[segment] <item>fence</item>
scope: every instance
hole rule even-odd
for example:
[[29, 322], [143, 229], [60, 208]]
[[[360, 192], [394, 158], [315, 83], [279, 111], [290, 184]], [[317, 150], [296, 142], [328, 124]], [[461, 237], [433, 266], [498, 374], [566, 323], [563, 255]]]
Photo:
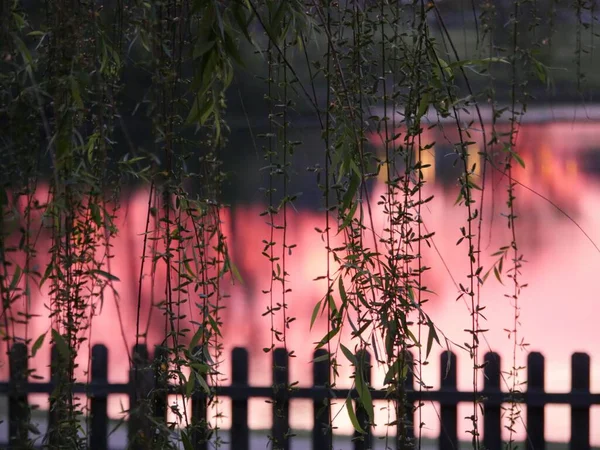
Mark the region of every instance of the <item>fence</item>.
[[[346, 389], [329, 389], [327, 383], [330, 368], [324, 350], [316, 351], [313, 366], [313, 386], [288, 389], [288, 357], [284, 349], [276, 349], [273, 353], [273, 386], [257, 387], [248, 385], [248, 352], [244, 349], [238, 348], [233, 350], [231, 385], [215, 387], [217, 395], [232, 398], [230, 444], [232, 449], [245, 450], [249, 448], [248, 402], [251, 397], [272, 398], [274, 405], [272, 437], [281, 449], [289, 450], [289, 400], [298, 398], [313, 400], [314, 426], [312, 432], [312, 448], [316, 450], [328, 448], [330, 411], [323, 407], [325, 399], [358, 397], [355, 391]], [[137, 368], [131, 371], [129, 383], [108, 383], [107, 373], [108, 351], [104, 345], [95, 345], [92, 350], [91, 380], [89, 384], [74, 384], [73, 393], [88, 395], [90, 399], [90, 425], [89, 447], [94, 450], [104, 450], [108, 448], [107, 398], [109, 394], [129, 394], [131, 410], [128, 431], [130, 443], [136, 434], [153, 426], [134, 406], [141, 404], [137, 399], [152, 398], [153, 410], [149, 413], [160, 421], [166, 421], [168, 391], [175, 394], [179, 388], [166, 385], [151, 362], [146, 346], [137, 346], [134, 351]], [[544, 436], [544, 406], [548, 404], [566, 404], [571, 406], [571, 436], [569, 445], [572, 450], [590, 450], [590, 406], [600, 404], [600, 394], [590, 394], [590, 359], [587, 354], [575, 353], [572, 357], [572, 388], [570, 393], [548, 393], [544, 391], [544, 357], [538, 353], [528, 355], [527, 374], [527, 389], [519, 395], [519, 401], [526, 404], [527, 449], [544, 450], [546, 446]], [[27, 393], [52, 393], [57, 380], [54, 374], [50, 383], [32, 382], [27, 379], [27, 348], [22, 344], [15, 344], [10, 353], [10, 380], [0, 384], [0, 394], [8, 395], [9, 439], [8, 448], [18, 448], [29, 431], [27, 423]], [[452, 353], [447, 352], [441, 355], [443, 373], [439, 390], [414, 391], [412, 374], [408, 374], [406, 400], [410, 404], [420, 401], [439, 401], [442, 433], [439, 437], [439, 450], [458, 449], [457, 404], [463, 402], [473, 402], [475, 393], [458, 391], [455, 358]], [[502, 449], [501, 430], [501, 406], [509, 400], [507, 393], [501, 391], [500, 357], [493, 352], [485, 355], [485, 387], [477, 394], [482, 398], [483, 412], [484, 447], [489, 450]], [[366, 412], [357, 404], [357, 418], [367, 432], [362, 438], [354, 441], [354, 450], [371, 449], [372, 436], [369, 431]], [[207, 398], [199, 392], [192, 397], [192, 421], [207, 420]], [[194, 449], [203, 450], [208, 448], [207, 436], [198, 433], [192, 437], [191, 445]], [[373, 400], [387, 399], [386, 391], [372, 390]], [[53, 436], [48, 436], [49, 448], [60, 448], [60, 442], [52, 442]], [[157, 347], [153, 361], [161, 360], [161, 348]], [[57, 419], [49, 411], [49, 424]], [[413, 435], [412, 425], [406, 429], [409, 436]]]

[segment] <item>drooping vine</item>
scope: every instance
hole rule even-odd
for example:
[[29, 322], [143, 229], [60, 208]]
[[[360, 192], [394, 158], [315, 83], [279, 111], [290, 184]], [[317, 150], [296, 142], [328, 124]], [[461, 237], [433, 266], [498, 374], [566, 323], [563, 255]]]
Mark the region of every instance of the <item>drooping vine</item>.
[[[520, 318], [524, 255], [518, 224], [518, 171], [524, 169], [518, 139], [531, 93], [551, 90], [556, 24], [566, 5], [550, 0], [550, 15], [543, 21], [538, 2], [515, 0], [508, 6], [488, 1], [471, 2], [460, 15], [461, 31], [453, 28], [457, 8], [435, 1], [158, 0], [98, 3], [49, 0], [39, 9], [25, 1], [0, 1], [0, 170], [5, 176], [0, 183], [0, 326], [6, 354], [25, 342], [31, 359], [52, 343], [52, 373], [56, 387], [50, 397], [52, 417], [46, 437], [21, 437], [26, 447], [44, 443], [51, 447], [87, 448], [89, 430], [81, 431], [80, 420], [90, 421], [88, 405], [75, 394], [77, 382], [91, 379], [91, 362], [80, 357], [92, 347], [94, 325], [108, 301], [114, 302], [124, 349], [137, 387], [151, 371], [158, 387], [129, 407], [132, 444], [147, 448], [175, 448], [193, 441], [221, 446], [225, 438], [219, 427], [228, 413], [215, 392], [226, 376], [222, 372], [228, 313], [237, 300], [228, 297], [239, 277], [224, 224], [229, 214], [225, 188], [232, 161], [244, 153], [230, 144], [230, 86], [247, 83], [261, 93], [254, 103], [265, 105], [268, 125], [263, 137], [265, 210], [261, 213], [269, 228], [262, 251], [270, 272], [266, 294], [270, 342], [261, 346], [268, 354], [283, 346], [294, 363], [295, 349], [289, 335], [296, 305], [290, 303], [296, 245], [292, 236], [299, 193], [293, 191], [305, 145], [292, 137], [304, 115], [314, 118], [323, 139], [310, 166], [320, 190], [318, 234], [327, 259], [324, 273], [316, 279], [327, 285], [311, 311], [310, 328], [325, 330], [315, 341], [332, 367], [326, 387], [335, 388], [345, 365], [350, 369], [353, 391], [341, 404], [326, 398], [328, 447], [333, 448], [334, 421], [341, 411], [349, 417], [358, 439], [367, 440], [369, 427], [378, 426], [368, 373], [373, 366], [383, 370], [387, 401], [386, 445], [408, 448], [421, 446], [425, 424], [421, 408], [408, 402], [406, 381], [411, 374], [421, 395], [429, 388], [422, 372], [442, 334], [428, 314], [427, 273], [438, 268], [428, 254], [435, 232], [427, 224], [427, 212], [434, 207], [435, 165], [444, 144], [458, 171], [451, 187], [463, 214], [457, 244], [467, 268], [457, 287], [470, 315], [466, 355], [471, 359], [472, 405], [470, 432], [474, 449], [481, 449], [481, 346], [486, 344], [484, 283], [490, 274], [510, 279], [512, 366], [504, 378], [511, 397], [505, 416], [510, 448], [515, 448], [520, 415], [522, 372], [517, 353], [525, 345]], [[586, 69], [592, 67], [597, 5], [594, 1], [578, 0], [571, 4], [575, 75], [566, 79], [583, 96]], [[147, 201], [136, 240], [140, 254], [129, 255], [136, 281], [118, 279], [115, 242], [121, 236], [126, 193], [144, 189]], [[491, 227], [498, 212], [504, 214], [510, 235], [487, 266], [485, 226]], [[45, 329], [35, 336], [31, 330], [37, 321], [32, 303], [39, 296], [47, 307]], [[506, 203], [500, 212], [494, 204], [497, 186], [506, 184]], [[210, 415], [202, 419], [186, 405], [200, 398]], [[273, 436], [275, 449], [285, 447], [294, 430]], [[275, 395], [293, 390], [295, 382], [273, 387]], [[124, 323], [122, 312], [132, 307], [136, 323]], [[169, 423], [156, 419], [168, 412], [177, 418]], [[123, 293], [125, 283], [136, 284], [130, 297]], [[143, 345], [156, 345], [145, 359]], [[447, 347], [461, 348], [446, 338]]]

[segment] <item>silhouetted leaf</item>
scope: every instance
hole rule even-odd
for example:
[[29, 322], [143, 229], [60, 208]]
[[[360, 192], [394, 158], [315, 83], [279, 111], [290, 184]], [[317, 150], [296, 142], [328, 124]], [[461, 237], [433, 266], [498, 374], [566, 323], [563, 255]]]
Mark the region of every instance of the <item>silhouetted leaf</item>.
[[35, 356], [37, 352], [41, 347], [42, 346], [46, 336], [47, 332], [45, 332], [38, 337], [34, 343], [31, 350], [31, 357], [35, 357]]
[[71, 350], [69, 346], [62, 335], [56, 330], [52, 328], [52, 338], [60, 355], [65, 359], [70, 358]]
[[353, 407], [352, 401], [350, 397], [349, 396], [346, 400], [346, 407], [348, 415], [353, 426], [356, 431], [360, 433], [365, 434], [364, 430], [360, 425]]
[[111, 281], [120, 281], [120, 279], [114, 275], [108, 272], [98, 269], [94, 269], [90, 270], [90, 274], [95, 274], [103, 277]]

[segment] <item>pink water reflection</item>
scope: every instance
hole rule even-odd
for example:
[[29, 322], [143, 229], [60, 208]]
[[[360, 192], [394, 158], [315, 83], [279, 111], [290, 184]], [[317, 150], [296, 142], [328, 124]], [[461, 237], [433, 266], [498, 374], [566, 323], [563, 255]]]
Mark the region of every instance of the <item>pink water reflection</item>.
[[[547, 360], [546, 389], [554, 391], [568, 391], [570, 382], [570, 354], [575, 351], [588, 352], [592, 358], [592, 391], [600, 393], [600, 331], [596, 298], [599, 292], [600, 254], [579, 229], [550, 203], [525, 188], [517, 187], [519, 246], [527, 261], [522, 270], [522, 281], [529, 284], [520, 297], [522, 333], [531, 350], [543, 352]], [[574, 218], [596, 243], [600, 243], [600, 177], [586, 170], [582, 156], [600, 141], [600, 125], [592, 123], [574, 125], [565, 123], [522, 127], [518, 146], [528, 169], [515, 171], [517, 179], [557, 205]], [[227, 307], [223, 314], [225, 355], [236, 346], [246, 346], [251, 352], [251, 382], [257, 384], [270, 384], [269, 356], [261, 350], [271, 345], [270, 318], [262, 316], [271, 299], [261, 292], [269, 287], [271, 267], [268, 261], [261, 253], [270, 232], [260, 205], [236, 207], [221, 213], [223, 228], [236, 263], [245, 279], [244, 284], [227, 282], [222, 287]], [[109, 347], [109, 377], [111, 381], [126, 381], [128, 376], [128, 351], [135, 341], [136, 305], [148, 192], [139, 191], [124, 197], [117, 221], [120, 234], [113, 241], [111, 272], [120, 278], [118, 304], [108, 291], [101, 312], [93, 321], [91, 344], [102, 343]], [[424, 252], [425, 264], [435, 268], [425, 276], [425, 283], [434, 293], [426, 308], [434, 321], [450, 339], [462, 344], [470, 338], [463, 330], [470, 327], [470, 317], [465, 302], [455, 300], [458, 292], [455, 282], [467, 283], [468, 263], [465, 245], [456, 247], [466, 215], [465, 208], [453, 205], [458, 191], [456, 186], [434, 183], [425, 188], [436, 197], [422, 212], [425, 225], [437, 234], [433, 239], [440, 255], [431, 248]], [[325, 245], [314, 228], [324, 228], [324, 213], [289, 208], [287, 242], [297, 246], [287, 258], [289, 314], [297, 318], [287, 333], [288, 344], [298, 356], [292, 364], [291, 379], [307, 386], [311, 381], [310, 361], [314, 343], [327, 331], [322, 320], [309, 332], [310, 317], [315, 303], [326, 291], [325, 281], [311, 281], [326, 273]], [[482, 350], [493, 349], [504, 358], [503, 369], [509, 370], [513, 346], [504, 329], [512, 326], [513, 308], [505, 295], [512, 292], [491, 277], [482, 289], [481, 299], [486, 308], [488, 334]], [[484, 217], [483, 261], [489, 264], [493, 252], [510, 241], [505, 219], [499, 215], [505, 211], [505, 180], [496, 172], [489, 176]], [[35, 338], [48, 329], [46, 291], [34, 292], [32, 313], [42, 316], [32, 321], [28, 334]], [[569, 426], [564, 412], [549, 410], [546, 437], [551, 440], [567, 440]], [[437, 348], [423, 372], [426, 383], [439, 387], [438, 355], [443, 350]], [[470, 360], [461, 352], [458, 361], [459, 389], [471, 389]], [[161, 341], [164, 330], [159, 312], [154, 312], [147, 341], [150, 346]], [[142, 284], [142, 317], [147, 317], [154, 291], [147, 276]], [[425, 435], [433, 435], [438, 431], [436, 413], [430, 408], [424, 411]], [[268, 404], [255, 404], [254, 426], [268, 426]], [[37, 355], [34, 363], [39, 375], [48, 375], [49, 352], [44, 348]], [[597, 409], [592, 413], [592, 443], [600, 444], [600, 415]], [[164, 294], [164, 271], [158, 270], [154, 288], [155, 302]], [[50, 241], [42, 239], [39, 244], [39, 265], [43, 267]], [[85, 346], [81, 351], [80, 377], [84, 377], [88, 354]], [[371, 194], [374, 208], [385, 187], [378, 185]], [[384, 226], [382, 213], [375, 213], [375, 229], [381, 230]], [[230, 370], [227, 357], [220, 368], [226, 377]], [[379, 369], [374, 383], [380, 386], [384, 375]], [[282, 302], [280, 288], [273, 295], [274, 302]], [[292, 421], [309, 427], [302, 415]], [[186, 311], [188, 319], [197, 317], [197, 310]], [[468, 429], [470, 423], [462, 421], [460, 431]], [[116, 414], [121, 407], [115, 402], [111, 413]], [[281, 232], [277, 232], [274, 239], [281, 245]], [[348, 425], [341, 419], [341, 429], [349, 430]], [[1, 376], [7, 376], [7, 367], [3, 364]], [[518, 353], [518, 359], [524, 363], [525, 353]], [[378, 415], [378, 423], [383, 424], [386, 418]], [[349, 367], [344, 367], [341, 374], [349, 374]], [[118, 313], [124, 326], [119, 326]], [[441, 257], [450, 270], [446, 271]]]

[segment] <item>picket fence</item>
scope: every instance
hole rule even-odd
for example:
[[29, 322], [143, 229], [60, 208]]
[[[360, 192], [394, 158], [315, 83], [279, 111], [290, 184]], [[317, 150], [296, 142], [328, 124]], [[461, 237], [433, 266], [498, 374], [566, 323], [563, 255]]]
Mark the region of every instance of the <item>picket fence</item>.
[[[232, 351], [232, 375], [230, 385], [215, 386], [214, 390], [219, 396], [232, 398], [230, 439], [230, 449], [249, 450], [248, 402], [252, 398], [271, 398], [273, 403], [273, 426], [271, 432], [274, 447], [284, 450], [290, 449], [289, 399], [309, 399], [313, 401], [314, 426], [312, 432], [312, 448], [316, 450], [328, 448], [329, 437], [330, 409], [324, 407], [327, 399], [359, 398], [355, 390], [329, 388], [327, 384], [330, 367], [324, 350], [317, 350], [313, 367], [313, 385], [309, 387], [289, 387], [288, 372], [289, 367], [288, 356], [284, 348], [273, 351], [273, 386], [249, 386], [248, 373], [248, 352], [241, 347]], [[182, 392], [180, 387], [165, 385], [164, 377], [159, 376], [160, 365], [152, 362], [165, 360], [162, 347], [156, 347], [154, 359], [150, 359], [147, 348], [141, 344], [133, 349], [134, 361], [129, 383], [108, 383], [108, 349], [102, 345], [95, 345], [92, 350], [91, 378], [88, 384], [75, 384], [72, 388], [73, 393], [87, 395], [90, 400], [88, 447], [93, 450], [106, 450], [108, 446], [109, 419], [107, 413], [107, 397], [111, 394], [128, 394], [130, 401], [130, 417], [128, 421], [128, 442], [135, 442], [135, 433], [152, 433], [152, 421], [135, 406], [150, 403], [150, 415], [159, 421], [166, 421], [168, 393]], [[441, 355], [441, 387], [437, 390], [414, 389], [414, 380], [409, 370], [406, 382], [406, 401], [409, 406], [419, 402], [438, 402], [442, 432], [438, 438], [440, 450], [459, 449], [457, 404], [478, 399], [483, 403], [483, 444], [487, 450], [498, 450], [502, 449], [501, 428], [502, 406], [509, 401], [509, 394], [501, 390], [500, 356], [494, 353], [485, 354], [485, 380], [483, 389], [476, 393], [457, 390], [457, 374], [454, 354], [446, 352]], [[571, 405], [571, 435], [569, 445], [570, 450], [590, 450], [590, 407], [600, 404], [600, 393], [590, 393], [590, 357], [583, 353], [573, 353], [571, 362], [572, 378], [571, 392], [565, 393], [549, 393], [544, 390], [544, 357], [539, 353], [528, 354], [526, 386], [516, 399], [526, 405], [527, 448], [531, 450], [544, 450], [546, 446], [544, 435], [545, 416], [544, 406], [550, 404]], [[31, 381], [28, 377], [28, 360], [26, 346], [17, 342], [10, 351], [10, 380], [0, 383], [0, 395], [8, 395], [9, 441], [0, 447], [18, 449], [30, 431], [26, 420], [29, 413], [26, 394], [35, 393], [51, 394], [56, 386], [56, 376], [49, 382]], [[368, 424], [367, 414], [357, 401], [357, 419], [368, 433], [355, 435], [354, 450], [370, 449], [373, 441]], [[191, 419], [196, 423], [206, 420], [208, 399], [199, 389], [192, 399]], [[209, 437], [199, 432], [192, 436], [190, 445], [197, 450], [209, 449]], [[44, 438], [47, 448], [61, 448], [61, 443], [52, 434]], [[371, 393], [374, 400], [382, 400], [390, 397], [386, 391], [373, 389]], [[412, 424], [400, 424], [398, 431], [403, 425], [409, 438], [415, 435]], [[397, 449], [409, 448], [410, 444], [398, 440]], [[58, 419], [49, 411], [48, 424]], [[140, 450], [146, 447], [143, 443], [130, 446]], [[366, 358], [369, 367], [370, 355], [366, 353], [358, 356]], [[57, 351], [53, 349], [53, 358], [57, 358]], [[371, 375], [366, 373], [367, 383]]]

